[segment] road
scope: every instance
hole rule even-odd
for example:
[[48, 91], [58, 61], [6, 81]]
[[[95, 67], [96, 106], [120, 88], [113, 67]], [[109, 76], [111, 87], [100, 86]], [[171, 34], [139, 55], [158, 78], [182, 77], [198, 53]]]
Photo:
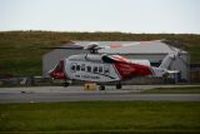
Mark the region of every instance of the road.
[[153, 86], [143, 86], [145, 87], [139, 86], [140, 87], [134, 86], [134, 88], [131, 86], [125, 86], [123, 90], [115, 90], [114, 87], [110, 86], [107, 91], [85, 91], [84, 92], [83, 87], [77, 86], [72, 86], [67, 88], [61, 87], [40, 87], [18, 88], [0, 88], [0, 103], [28, 103], [49, 102], [64, 102], [85, 101], [196, 101], [200, 102], [200, 94], [144, 94], [140, 93], [141, 91], [153, 88]]

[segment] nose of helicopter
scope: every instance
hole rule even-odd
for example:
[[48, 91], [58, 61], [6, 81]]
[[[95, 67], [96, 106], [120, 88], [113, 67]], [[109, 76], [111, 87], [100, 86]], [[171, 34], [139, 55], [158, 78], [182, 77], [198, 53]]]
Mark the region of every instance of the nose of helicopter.
[[64, 65], [65, 67], [64, 60], [61, 60], [56, 66], [56, 67], [48, 72], [49, 76], [55, 79], [60, 79], [64, 80], [67, 79], [65, 72], [65, 68]]

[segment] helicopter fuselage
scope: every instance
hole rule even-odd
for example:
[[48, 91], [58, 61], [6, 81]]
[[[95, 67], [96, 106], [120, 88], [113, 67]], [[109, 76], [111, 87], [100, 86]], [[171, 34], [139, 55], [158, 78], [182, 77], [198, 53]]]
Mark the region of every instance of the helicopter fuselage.
[[82, 54], [78, 55], [73, 55], [67, 58], [61, 60], [59, 63], [54, 69], [49, 72], [49, 74], [52, 78], [59, 79], [68, 80], [66, 79], [72, 80], [76, 80], [92, 82], [99, 83], [107, 83], [120, 81], [130, 79], [134, 77], [141, 76], [145, 76], [152, 75], [152, 70], [151, 66], [147, 65], [141, 64], [137, 61], [137, 63], [126, 58], [118, 55], [108, 55], [110, 56], [103, 54]]

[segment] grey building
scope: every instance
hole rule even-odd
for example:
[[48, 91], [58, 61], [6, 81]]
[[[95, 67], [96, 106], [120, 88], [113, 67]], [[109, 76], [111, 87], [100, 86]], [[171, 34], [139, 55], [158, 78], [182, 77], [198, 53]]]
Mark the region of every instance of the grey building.
[[[180, 54], [179, 58], [175, 59], [175, 61], [170, 65], [170, 69], [173, 70], [179, 70], [180, 72], [178, 76], [180, 80], [189, 81], [189, 69], [190, 57], [188, 53], [188, 52], [181, 50], [159, 40], [155, 40], [157, 41], [139, 42], [139, 43], [131, 41], [92, 41], [93, 42], [97, 43], [99, 45], [110, 45], [119, 46], [120, 44], [124, 44], [133, 43], [133, 45], [132, 46], [122, 47], [117, 47], [114, 49], [105, 49], [99, 50], [99, 53], [116, 54], [118, 54], [126, 57], [130, 59], [148, 59], [150, 62], [152, 66], [159, 66], [163, 59], [167, 54], [172, 53], [177, 50]], [[71, 55], [83, 53], [87, 53], [87, 50], [72, 50], [60, 49], [56, 49], [52, 51], [51, 51], [43, 56], [43, 77], [49, 77], [48, 75], [48, 71], [54, 67], [59, 61], [60, 59], [69, 57]], [[80, 41], [75, 41], [74, 43], [83, 45], [87, 45], [91, 43], [91, 41]]]

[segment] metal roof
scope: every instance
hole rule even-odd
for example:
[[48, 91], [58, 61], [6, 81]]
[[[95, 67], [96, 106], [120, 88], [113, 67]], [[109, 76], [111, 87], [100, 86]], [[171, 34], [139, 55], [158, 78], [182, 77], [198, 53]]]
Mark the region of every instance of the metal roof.
[[[179, 49], [165, 43], [160, 40], [155, 40], [153, 41], [137, 41], [139, 42], [133, 41], [75, 41], [75, 44], [81, 44], [82, 46], [86, 45], [91, 44], [91, 42], [97, 43], [99, 45], [112, 45], [129, 44], [138, 44], [136, 45], [130, 46], [117, 48], [113, 49], [103, 49], [98, 51], [101, 53], [118, 54], [165, 54], [174, 52], [174, 50], [179, 50]], [[179, 52], [186, 54], [187, 52], [182, 50]]]

